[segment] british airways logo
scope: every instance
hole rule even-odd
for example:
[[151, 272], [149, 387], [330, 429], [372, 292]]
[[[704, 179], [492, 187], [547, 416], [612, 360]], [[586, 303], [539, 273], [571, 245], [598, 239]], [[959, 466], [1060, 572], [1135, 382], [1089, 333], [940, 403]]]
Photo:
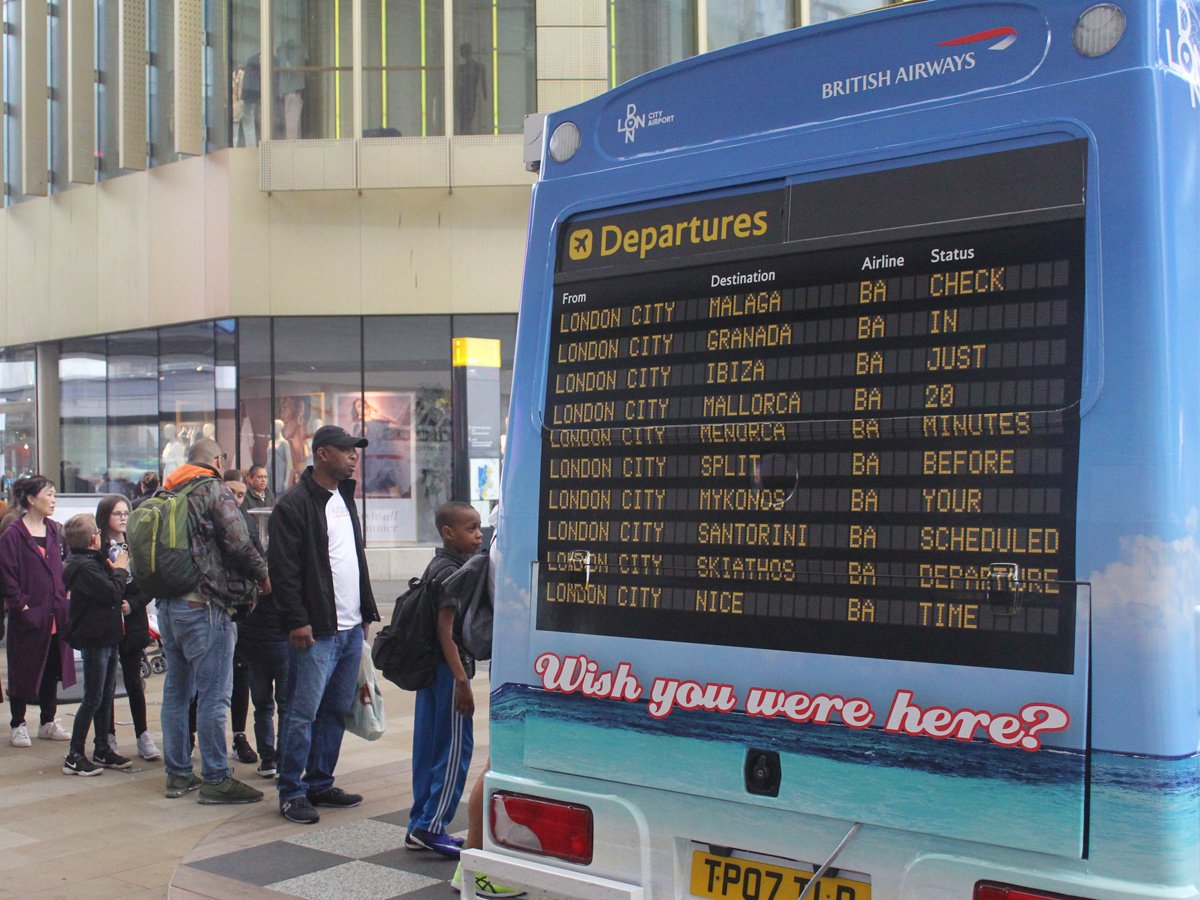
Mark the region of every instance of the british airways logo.
[[928, 79], [954, 75], [974, 69], [979, 62], [974, 45], [992, 41], [985, 49], [989, 51], [1005, 51], [1019, 39], [1016, 29], [1005, 26], [939, 41], [935, 46], [950, 48], [972, 48], [960, 53], [952, 52], [943, 56], [871, 72], [863, 73], [823, 83], [821, 87], [821, 98], [826, 100]]
[[1000, 38], [997, 42], [991, 45], [987, 49], [993, 51], [1002, 51], [1011, 46], [1017, 39], [1017, 31], [1010, 27], [1001, 27], [940, 42], [937, 46], [960, 46]]
[[636, 103], [627, 104], [625, 116], [619, 118], [617, 124], [617, 131], [625, 136], [625, 143], [635, 143], [638, 129], [645, 128], [672, 123], [675, 118], [674, 114], [667, 114], [662, 110], [656, 110], [645, 113], [639, 113]]

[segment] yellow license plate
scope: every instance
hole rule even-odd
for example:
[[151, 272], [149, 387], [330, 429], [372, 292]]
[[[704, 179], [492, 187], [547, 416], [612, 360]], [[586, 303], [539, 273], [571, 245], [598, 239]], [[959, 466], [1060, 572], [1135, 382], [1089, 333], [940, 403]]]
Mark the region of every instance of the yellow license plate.
[[[752, 859], [718, 856], [696, 850], [693, 855], [690, 890], [694, 896], [719, 900], [796, 900], [813, 875], [813, 870], [800, 870]], [[863, 882], [827, 876], [821, 879], [815, 891], [809, 895], [812, 900], [870, 900], [870, 885]]]

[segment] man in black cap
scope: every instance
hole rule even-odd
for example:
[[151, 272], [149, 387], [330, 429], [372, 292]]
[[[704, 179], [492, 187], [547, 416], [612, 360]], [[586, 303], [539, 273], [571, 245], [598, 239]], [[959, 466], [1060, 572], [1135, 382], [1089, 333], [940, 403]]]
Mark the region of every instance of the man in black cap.
[[282, 725], [277, 770], [280, 812], [288, 820], [308, 825], [319, 821], [318, 806], [347, 808], [359, 805], [363, 798], [334, 787], [334, 773], [344, 733], [344, 720], [355, 698], [360, 657], [370, 622], [380, 620], [369, 581], [362, 531], [354, 499], [355, 481], [351, 478], [366, 440], [335, 426], [323, 426], [312, 437], [313, 465], [305, 469], [298, 483], [279, 498], [270, 518], [268, 560], [275, 601], [282, 627], [289, 633], [289, 701]]

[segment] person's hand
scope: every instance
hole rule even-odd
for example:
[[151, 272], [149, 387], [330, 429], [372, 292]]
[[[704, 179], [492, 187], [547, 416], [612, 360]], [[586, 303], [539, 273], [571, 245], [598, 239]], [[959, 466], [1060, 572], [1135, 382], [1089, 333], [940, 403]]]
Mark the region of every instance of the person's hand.
[[112, 563], [112, 567], [127, 570], [129, 569], [129, 555], [128, 551], [124, 549], [120, 549]]
[[469, 717], [473, 716], [474, 708], [474, 700], [469, 680], [465, 680], [455, 682], [454, 697], [454, 707], [456, 712], [465, 717]]
[[364, 641], [369, 643], [369, 637], [370, 623], [364, 621], [362, 625], [364, 637]]
[[302, 651], [306, 651], [315, 644], [311, 624], [290, 630], [290, 641], [292, 646], [296, 649]]
[[269, 577], [267, 577], [260, 583], [259, 590], [261, 595], [267, 595], [271, 593], [272, 589], [271, 583]]
[[131, 612], [131, 607], [127, 600], [122, 600], [121, 607], [121, 611], [123, 616], [128, 616]]

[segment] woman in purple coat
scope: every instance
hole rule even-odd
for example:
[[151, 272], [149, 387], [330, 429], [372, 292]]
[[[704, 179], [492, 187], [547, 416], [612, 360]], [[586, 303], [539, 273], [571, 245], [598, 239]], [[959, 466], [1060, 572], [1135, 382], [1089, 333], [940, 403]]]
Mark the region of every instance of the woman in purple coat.
[[73, 651], [59, 633], [67, 625], [68, 603], [62, 576], [64, 549], [58, 525], [49, 518], [55, 508], [55, 485], [41, 475], [19, 479], [13, 486], [13, 495], [24, 514], [0, 535], [0, 576], [7, 615], [7, 655], [12, 734], [11, 743], [15, 748], [32, 746], [24, 716], [29, 702], [40, 705], [39, 739], [66, 741], [71, 737], [56, 719], [58, 681], [68, 687], [76, 683]]

